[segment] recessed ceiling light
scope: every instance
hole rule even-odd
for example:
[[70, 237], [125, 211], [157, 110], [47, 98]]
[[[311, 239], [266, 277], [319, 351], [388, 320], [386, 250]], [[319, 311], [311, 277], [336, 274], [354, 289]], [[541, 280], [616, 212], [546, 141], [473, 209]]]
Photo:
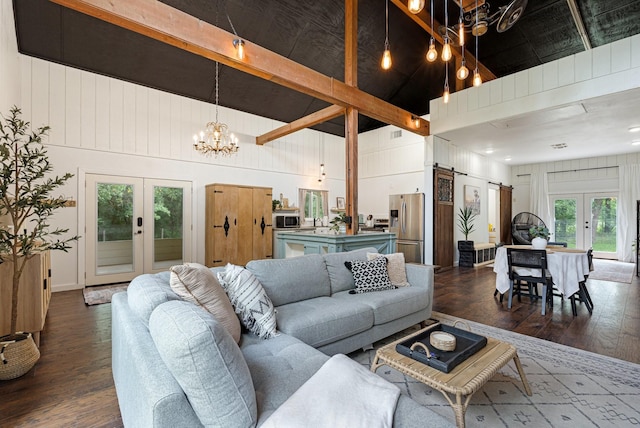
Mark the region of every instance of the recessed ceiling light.
[[507, 161], [511, 161], [513, 159], [511, 157], [507, 157], [503, 160]]
[[491, 154], [495, 151], [492, 149], [488, 149], [484, 152], [487, 154]]
[[635, 146], [640, 145], [640, 140], [633, 140], [631, 144]]
[[636, 125], [628, 128], [628, 131], [633, 133], [636, 132], [640, 132], [640, 125]]

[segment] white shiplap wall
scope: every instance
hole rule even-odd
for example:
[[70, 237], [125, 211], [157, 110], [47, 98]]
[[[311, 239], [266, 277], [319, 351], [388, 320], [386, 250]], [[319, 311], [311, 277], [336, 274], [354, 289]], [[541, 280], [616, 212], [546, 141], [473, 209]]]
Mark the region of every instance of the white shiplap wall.
[[393, 126], [386, 126], [381, 128], [363, 133], [358, 136], [359, 193], [358, 204], [359, 212], [366, 216], [371, 213], [375, 218], [388, 218], [388, 195], [405, 193], [424, 192], [424, 174], [425, 138], [421, 136]]
[[19, 56], [17, 47], [12, 1], [0, 1], [0, 112], [7, 115], [9, 110], [14, 104], [19, 106], [20, 102], [19, 67]]
[[[239, 131], [240, 151], [235, 157], [214, 159], [201, 156], [192, 149], [192, 136], [214, 117], [216, 109], [213, 105], [27, 56], [19, 55], [22, 116], [35, 126], [50, 125], [51, 131], [46, 142], [55, 173], [71, 172], [77, 175], [62, 190], [65, 196], [78, 200], [78, 208], [66, 208], [56, 215], [53, 226], [69, 228], [71, 233], [84, 234], [84, 176], [91, 173], [184, 180], [193, 182], [194, 261], [204, 261], [204, 185], [215, 182], [273, 187], [274, 195], [282, 194], [297, 204], [298, 187], [327, 189], [331, 198], [344, 195], [345, 160], [344, 139], [312, 130], [303, 130], [262, 146], [255, 145], [255, 137], [283, 125], [276, 121], [220, 107], [219, 118], [235, 131]], [[57, 271], [53, 278], [54, 290], [77, 288], [83, 286], [84, 262], [84, 242], [82, 239], [70, 253], [55, 252], [52, 256], [54, 265], [66, 267]], [[319, 165], [322, 159], [328, 179], [322, 184], [318, 183]]]
[[479, 87], [473, 87], [451, 94], [449, 104], [444, 104], [441, 98], [430, 101], [430, 108], [432, 131], [435, 134], [476, 124], [499, 120], [569, 103], [640, 87], [640, 34], [632, 37], [624, 39], [507, 76], [487, 82]]

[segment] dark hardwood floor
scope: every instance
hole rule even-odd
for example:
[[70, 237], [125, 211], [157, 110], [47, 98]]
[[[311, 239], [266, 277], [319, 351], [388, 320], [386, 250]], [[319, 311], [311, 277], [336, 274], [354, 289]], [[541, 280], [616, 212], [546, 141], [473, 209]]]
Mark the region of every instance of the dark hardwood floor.
[[[41, 359], [33, 369], [23, 377], [10, 381], [0, 381], [0, 427], [122, 427], [111, 371], [111, 327], [110, 304], [85, 307], [81, 290], [56, 293], [53, 295], [45, 327], [41, 337]], [[557, 298], [554, 308], [543, 317], [540, 313], [540, 303], [530, 304], [525, 297], [521, 303], [515, 302], [511, 311], [493, 295], [495, 275], [489, 267], [474, 268], [456, 268], [436, 275], [434, 310], [440, 312], [633, 362], [640, 364], [640, 282], [636, 276], [632, 285], [590, 280], [587, 285], [595, 305], [594, 313], [590, 316], [584, 307], [578, 307], [578, 317], [573, 317], [568, 300], [561, 304]]]
[[528, 298], [524, 297], [520, 303], [515, 298], [511, 310], [507, 309], [507, 298], [501, 303], [498, 296], [494, 297], [495, 283], [495, 275], [490, 267], [458, 268], [436, 274], [433, 310], [439, 312], [478, 322], [554, 342], [640, 364], [640, 280], [634, 275], [632, 284], [618, 283], [588, 279], [587, 287], [594, 303], [593, 315], [589, 315], [585, 305], [578, 304], [577, 316], [573, 316], [570, 302], [566, 299], [562, 303], [559, 297], [554, 297], [553, 311], [548, 308], [545, 316], [541, 315], [541, 302], [530, 303]]

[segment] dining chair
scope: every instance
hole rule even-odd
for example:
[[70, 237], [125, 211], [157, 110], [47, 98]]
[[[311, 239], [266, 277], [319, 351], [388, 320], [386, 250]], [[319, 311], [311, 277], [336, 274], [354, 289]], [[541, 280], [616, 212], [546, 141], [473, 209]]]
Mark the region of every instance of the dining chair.
[[[528, 295], [532, 301], [542, 299], [543, 302], [541, 311], [542, 315], [546, 315], [546, 306], [548, 298], [548, 294], [552, 288], [553, 284], [552, 279], [547, 270], [547, 255], [546, 250], [542, 250], [511, 248], [507, 248], [508, 273], [511, 282], [509, 290], [508, 301], [508, 308], [511, 308], [514, 291], [518, 295], [519, 302], [523, 293], [523, 287], [527, 287], [528, 291]], [[542, 284], [542, 294], [538, 295], [537, 288], [538, 284]]]
[[[573, 316], [577, 316], [577, 306], [576, 302], [584, 303], [590, 314], [592, 314], [593, 308], [593, 302], [586, 286], [586, 282], [588, 278], [588, 274], [584, 276], [584, 280], [579, 282], [577, 291], [567, 298], [570, 300]], [[549, 302], [551, 307], [553, 307], [553, 297], [560, 297], [563, 302], [565, 297], [553, 286], [550, 290]], [[588, 262], [590, 271], [592, 268], [592, 261], [593, 259], [592, 248], [587, 251]]]
[[[590, 295], [586, 285], [587, 280], [589, 275], [588, 274], [584, 276], [584, 280], [579, 282], [579, 290], [574, 295], [570, 296], [572, 307], [573, 315], [576, 316], [577, 315], [576, 302], [577, 301], [585, 304], [590, 314], [592, 314], [593, 308], [593, 303]], [[593, 250], [589, 249], [587, 253], [589, 268], [591, 271], [593, 268]]]

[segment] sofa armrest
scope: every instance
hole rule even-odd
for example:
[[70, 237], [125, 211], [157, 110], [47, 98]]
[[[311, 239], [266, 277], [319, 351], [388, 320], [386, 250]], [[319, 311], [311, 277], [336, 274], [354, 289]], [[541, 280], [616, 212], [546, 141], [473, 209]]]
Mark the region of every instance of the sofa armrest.
[[429, 265], [415, 264], [407, 263], [405, 266], [407, 277], [408, 282], [413, 286], [424, 287], [433, 290], [434, 278], [434, 267]]

